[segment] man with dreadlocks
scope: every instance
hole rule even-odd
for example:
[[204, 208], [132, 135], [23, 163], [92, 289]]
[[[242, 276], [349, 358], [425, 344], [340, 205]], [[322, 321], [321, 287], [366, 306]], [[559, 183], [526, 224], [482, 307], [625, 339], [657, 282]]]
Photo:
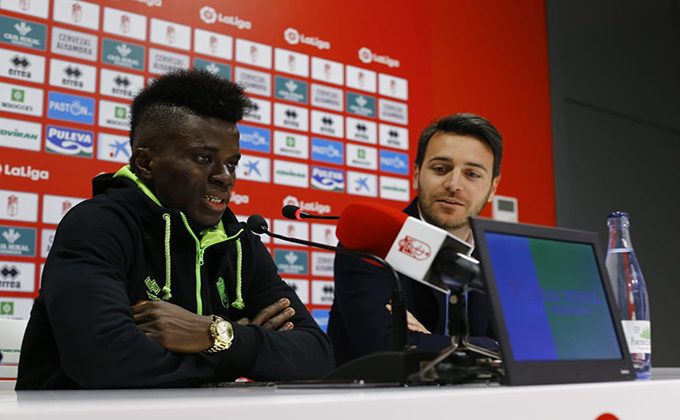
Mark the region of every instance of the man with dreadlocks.
[[183, 387], [230, 380], [243, 376], [257, 380], [290, 380], [322, 377], [334, 366], [329, 342], [293, 291], [278, 276], [275, 264], [259, 239], [238, 223], [228, 204], [240, 156], [237, 123], [252, 105], [240, 86], [201, 70], [182, 70], [158, 78], [136, 96], [132, 104], [130, 163], [113, 174], [99, 175], [93, 181], [94, 198], [77, 205], [62, 219], [45, 265], [40, 293], [34, 304], [23, 342], [16, 389]]

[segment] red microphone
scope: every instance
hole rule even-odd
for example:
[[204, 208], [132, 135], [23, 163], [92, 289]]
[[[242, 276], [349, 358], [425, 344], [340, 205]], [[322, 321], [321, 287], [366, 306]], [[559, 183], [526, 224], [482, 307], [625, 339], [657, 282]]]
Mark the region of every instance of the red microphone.
[[385, 205], [373, 203], [356, 203], [348, 205], [341, 214], [336, 230], [336, 235], [342, 245], [349, 249], [369, 252], [384, 259], [387, 255], [392, 245], [408, 216], [399, 210]]

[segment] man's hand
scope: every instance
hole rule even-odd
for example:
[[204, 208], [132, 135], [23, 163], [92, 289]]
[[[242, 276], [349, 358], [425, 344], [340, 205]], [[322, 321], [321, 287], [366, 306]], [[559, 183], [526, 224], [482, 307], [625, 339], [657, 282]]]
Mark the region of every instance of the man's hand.
[[[427, 334], [431, 334], [431, 332], [424, 327], [415, 317], [414, 315], [407, 311], [407, 327], [409, 331], [422, 333]], [[387, 309], [391, 314], [392, 310], [392, 306], [388, 303], [386, 306]]]
[[211, 317], [198, 315], [172, 303], [161, 301], [142, 301], [132, 306], [132, 312], [135, 323], [145, 334], [159, 342], [167, 350], [179, 353], [197, 353], [212, 347], [212, 340], [210, 332]]
[[236, 322], [241, 325], [257, 325], [269, 330], [288, 331], [294, 329], [294, 324], [288, 320], [292, 318], [295, 314], [294, 308], [290, 307], [290, 302], [287, 298], [283, 298], [261, 310], [251, 320], [244, 318], [240, 319]]

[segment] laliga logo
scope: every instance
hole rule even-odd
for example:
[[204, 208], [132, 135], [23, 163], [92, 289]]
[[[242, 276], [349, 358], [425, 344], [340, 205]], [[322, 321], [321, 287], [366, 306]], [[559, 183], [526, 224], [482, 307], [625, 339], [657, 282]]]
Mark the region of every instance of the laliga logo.
[[215, 9], [209, 6], [204, 6], [204, 7], [200, 9], [199, 14], [200, 14], [200, 18], [206, 23], [211, 24], [215, 23], [217, 20], [217, 13]]
[[415, 259], [420, 261], [428, 259], [431, 255], [431, 249], [429, 245], [417, 239], [407, 235], [399, 241], [399, 251]]
[[199, 11], [199, 16], [205, 23], [209, 24], [213, 24], [219, 21], [220, 23], [237, 27], [239, 29], [252, 29], [252, 22], [242, 19], [237, 16], [233, 16], [225, 15], [216, 11], [213, 7], [207, 6], [203, 6]]
[[292, 28], [287, 28], [284, 32], [284, 38], [289, 44], [293, 45], [297, 45], [300, 41], [300, 37], [299, 33], [296, 29]]
[[372, 62], [372, 54], [371, 50], [365, 47], [363, 47], [358, 50], [358, 56], [361, 62], [368, 64]]
[[235, 205], [248, 204], [249, 202], [249, 196], [244, 194], [240, 194], [234, 193], [232, 192], [230, 199], [230, 203], [234, 203]]
[[368, 64], [374, 62], [378, 63], [383, 64], [391, 68], [400, 67], [400, 61], [387, 56], [383, 55], [379, 55], [372, 52], [369, 48], [363, 47], [358, 50], [358, 57], [361, 62]]
[[282, 206], [289, 205], [293, 205], [299, 207], [303, 210], [313, 212], [321, 215], [330, 213], [331, 209], [330, 205], [324, 204], [317, 202], [307, 202], [299, 200], [296, 196], [289, 195], [284, 198], [282, 202]]

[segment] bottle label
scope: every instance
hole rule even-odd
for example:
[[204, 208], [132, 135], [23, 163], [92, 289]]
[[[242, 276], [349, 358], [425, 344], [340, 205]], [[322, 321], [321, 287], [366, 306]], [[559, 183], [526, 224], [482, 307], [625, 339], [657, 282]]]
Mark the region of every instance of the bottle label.
[[636, 320], [622, 320], [622, 325], [630, 353], [632, 354], [637, 353], [651, 353], [651, 325], [650, 321]]

